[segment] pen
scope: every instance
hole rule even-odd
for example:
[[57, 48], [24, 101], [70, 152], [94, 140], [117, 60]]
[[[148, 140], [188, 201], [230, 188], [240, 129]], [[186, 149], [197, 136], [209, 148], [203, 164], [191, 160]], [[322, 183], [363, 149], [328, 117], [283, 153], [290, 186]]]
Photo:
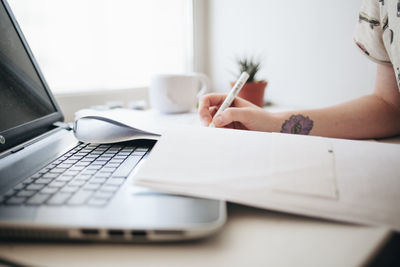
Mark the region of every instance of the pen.
[[[247, 72], [243, 72], [235, 84], [232, 88], [228, 95], [214, 116], [215, 117], [220, 114], [227, 108], [231, 105], [233, 101], [246, 82], [249, 77], [249, 75]], [[209, 126], [210, 127], [215, 127], [215, 126], [212, 120]]]

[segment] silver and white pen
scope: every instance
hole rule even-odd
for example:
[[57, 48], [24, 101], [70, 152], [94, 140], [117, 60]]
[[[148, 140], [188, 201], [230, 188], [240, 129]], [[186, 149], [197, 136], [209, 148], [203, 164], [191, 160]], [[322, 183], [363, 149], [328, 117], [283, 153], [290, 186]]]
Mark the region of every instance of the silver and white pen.
[[[249, 74], [247, 72], [243, 72], [235, 84], [232, 88], [228, 95], [214, 116], [215, 117], [220, 114], [227, 108], [231, 105], [233, 101], [244, 85], [248, 79], [249, 78]], [[215, 127], [215, 126], [212, 120], [211, 123], [210, 122], [209, 127]]]

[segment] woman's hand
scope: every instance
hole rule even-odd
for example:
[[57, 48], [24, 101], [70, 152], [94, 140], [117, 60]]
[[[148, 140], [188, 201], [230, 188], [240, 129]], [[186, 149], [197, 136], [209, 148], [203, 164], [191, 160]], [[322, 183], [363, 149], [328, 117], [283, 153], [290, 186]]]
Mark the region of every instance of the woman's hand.
[[261, 131], [270, 131], [270, 127], [268, 127], [268, 121], [270, 120], [271, 114], [259, 107], [241, 98], [236, 97], [231, 106], [228, 108], [221, 114], [213, 118], [215, 114], [226, 98], [227, 94], [207, 94], [201, 98], [199, 108], [199, 114], [202, 122], [207, 126], [213, 121], [216, 127], [221, 127], [237, 129], [241, 129]]

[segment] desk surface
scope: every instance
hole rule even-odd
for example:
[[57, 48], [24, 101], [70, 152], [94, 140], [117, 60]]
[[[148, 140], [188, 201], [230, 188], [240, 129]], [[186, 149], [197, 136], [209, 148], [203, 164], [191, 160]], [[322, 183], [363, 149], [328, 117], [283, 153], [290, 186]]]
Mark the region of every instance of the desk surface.
[[[80, 244], [46, 243], [0, 243], [0, 258], [31, 265], [50, 266], [69, 266], [73, 265], [90, 266], [124, 266], [128, 265], [149, 266], [272, 266], [354, 266], [361, 265], [369, 260], [385, 242], [390, 233], [387, 229], [340, 223], [279, 213], [236, 205], [229, 205], [227, 225], [217, 234], [207, 239], [193, 242], [166, 244]], [[164, 124], [172, 120], [178, 123], [198, 123], [193, 115], [188, 114], [178, 115], [174, 118], [154, 113], [148, 113], [156, 121], [163, 121]]]
[[73, 265], [88, 266], [127, 266], [131, 265], [144, 266], [290, 266], [359, 266], [366, 262], [381, 247], [389, 233], [386, 229], [338, 223], [279, 213], [236, 205], [228, 205], [229, 218], [226, 226], [216, 235], [204, 240], [192, 242], [169, 244], [133, 244], [129, 245], [115, 244], [76, 244], [22, 243], [0, 244], [0, 258], [36, 266], [69, 266]]

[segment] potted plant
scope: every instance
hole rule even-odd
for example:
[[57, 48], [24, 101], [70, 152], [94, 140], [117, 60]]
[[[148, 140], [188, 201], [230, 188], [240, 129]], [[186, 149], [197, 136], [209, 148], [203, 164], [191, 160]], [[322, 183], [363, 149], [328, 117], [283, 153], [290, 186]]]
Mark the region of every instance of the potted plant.
[[[249, 76], [248, 80], [239, 93], [238, 96], [249, 101], [258, 106], [263, 107], [264, 105], [264, 95], [265, 89], [267, 85], [267, 80], [257, 80], [255, 76], [258, 72], [260, 70], [261, 64], [260, 62], [251, 58], [242, 58], [237, 60], [237, 62], [239, 69], [239, 75], [243, 72], [248, 72]], [[232, 82], [233, 87], [234, 82]]]

